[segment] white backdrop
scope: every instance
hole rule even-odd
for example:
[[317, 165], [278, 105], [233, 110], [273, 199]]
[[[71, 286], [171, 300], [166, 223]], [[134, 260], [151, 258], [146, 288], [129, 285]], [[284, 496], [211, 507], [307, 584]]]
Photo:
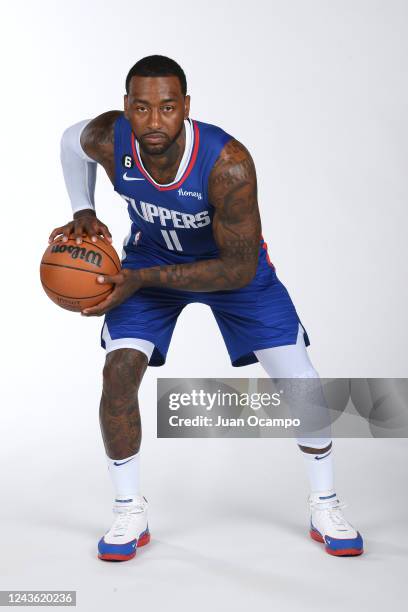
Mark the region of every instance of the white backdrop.
[[[280, 279], [287, 287], [311, 339], [310, 354], [316, 369], [325, 377], [407, 377], [407, 287], [405, 269], [407, 257], [407, 39], [408, 4], [403, 1], [323, 0], [182, 2], [57, 2], [14, 2], [3, 9], [0, 40], [2, 59], [2, 210], [3, 289], [1, 330], [3, 367], [2, 454], [5, 521], [20, 521], [9, 542], [16, 555], [4, 555], [5, 588], [79, 588], [83, 601], [99, 590], [102, 605], [118, 587], [109, 580], [133, 576], [130, 564], [123, 570], [94, 561], [97, 540], [109, 525], [111, 493], [99, 431], [98, 412], [104, 352], [98, 344], [102, 318], [84, 318], [56, 307], [43, 293], [39, 279], [39, 263], [51, 230], [72, 218], [59, 160], [59, 140], [67, 125], [123, 106], [124, 82], [128, 70], [139, 58], [156, 52], [171, 56], [183, 66], [187, 75], [193, 118], [219, 125], [249, 147], [257, 166], [263, 233]], [[265, 535], [263, 523], [269, 507], [283, 522], [272, 538], [285, 538], [284, 519], [289, 501], [293, 505], [295, 532], [289, 547], [297, 548], [306, 528], [305, 496], [307, 491], [302, 466], [292, 441], [226, 440], [161, 441], [155, 439], [155, 385], [157, 377], [264, 376], [259, 365], [233, 369], [209, 308], [192, 304], [180, 316], [165, 367], [148, 370], [140, 394], [143, 423], [143, 479], [156, 525], [156, 540], [184, 537], [204, 511], [213, 534], [217, 507], [229, 518], [255, 512], [255, 526]], [[379, 528], [368, 509], [376, 502], [375, 490], [396, 484], [382, 467], [384, 454], [400, 461], [406, 451], [405, 441], [342, 441], [337, 444], [338, 477], [362, 525]], [[129, 223], [124, 203], [100, 167], [96, 191], [97, 215], [110, 227], [119, 254]], [[228, 542], [222, 596], [235, 603], [254, 600], [237, 569], [227, 564], [237, 557], [235, 537], [223, 530], [221, 537]], [[281, 608], [295, 606], [290, 582], [294, 563], [287, 554], [288, 584], [283, 578], [270, 593], [267, 575], [251, 573], [259, 598], [282, 597]], [[179, 549], [162, 546], [149, 552], [157, 576], [173, 575], [165, 563], [184, 558]], [[183, 573], [199, 566], [203, 583], [212, 562], [187, 555]], [[155, 582], [139, 558], [138, 589]], [[193, 573], [183, 591], [195, 598], [203, 584]], [[323, 567], [329, 561], [305, 540], [304, 559], [315, 553]], [[167, 588], [177, 597], [178, 566]], [[197, 549], [212, 538], [195, 533]], [[314, 591], [303, 592], [304, 601], [314, 603]], [[287, 473], [275, 469], [285, 456]], [[133, 593], [134, 583], [125, 582], [125, 593]], [[254, 510], [258, 503], [264, 508], [262, 520]], [[362, 494], [361, 478], [372, 477]], [[46, 552], [38, 563], [38, 541]], [[91, 587], [101, 574], [105, 586]], [[390, 549], [395, 562], [403, 554]], [[252, 504], [240, 503], [250, 493]], [[247, 557], [254, 568], [255, 551]], [[19, 552], [13, 545], [19, 532]]]

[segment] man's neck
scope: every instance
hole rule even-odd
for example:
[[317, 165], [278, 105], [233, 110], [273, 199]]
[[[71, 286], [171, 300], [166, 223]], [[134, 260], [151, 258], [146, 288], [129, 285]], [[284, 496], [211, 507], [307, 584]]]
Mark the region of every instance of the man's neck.
[[140, 148], [140, 154], [144, 167], [157, 183], [166, 184], [173, 182], [177, 174], [178, 169], [185, 150], [186, 140], [186, 134], [185, 125], [184, 123], [179, 135], [169, 148], [161, 155], [150, 155]]

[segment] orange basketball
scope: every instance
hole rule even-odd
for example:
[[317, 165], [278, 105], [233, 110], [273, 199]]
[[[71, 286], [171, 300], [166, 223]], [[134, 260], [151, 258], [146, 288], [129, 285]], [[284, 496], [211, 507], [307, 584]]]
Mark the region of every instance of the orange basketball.
[[65, 242], [60, 238], [52, 242], [45, 251], [40, 264], [40, 276], [42, 285], [49, 298], [60, 307], [75, 312], [79, 312], [85, 308], [94, 306], [105, 299], [113, 289], [113, 285], [99, 284], [97, 280], [97, 275], [116, 275], [121, 269], [121, 262], [113, 246], [105, 238], [97, 237], [97, 242], [92, 242], [88, 236], [84, 234], [81, 245], [76, 244], [75, 239], [71, 238]]

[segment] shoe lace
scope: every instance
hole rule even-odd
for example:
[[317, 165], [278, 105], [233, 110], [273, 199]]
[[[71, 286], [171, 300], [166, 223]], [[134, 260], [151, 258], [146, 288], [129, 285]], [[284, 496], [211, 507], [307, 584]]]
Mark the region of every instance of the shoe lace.
[[350, 528], [350, 526], [345, 518], [342, 513], [343, 508], [347, 507], [347, 503], [341, 503], [339, 502], [328, 507], [326, 503], [316, 502], [312, 502], [310, 507], [314, 510], [321, 511], [326, 511], [330, 520], [338, 527]]
[[131, 506], [126, 508], [122, 507], [114, 506], [113, 511], [117, 516], [114, 523], [112, 527], [112, 533], [116, 536], [120, 536], [125, 534], [134, 515], [143, 512], [144, 508], [141, 504], [139, 505], [135, 504]]

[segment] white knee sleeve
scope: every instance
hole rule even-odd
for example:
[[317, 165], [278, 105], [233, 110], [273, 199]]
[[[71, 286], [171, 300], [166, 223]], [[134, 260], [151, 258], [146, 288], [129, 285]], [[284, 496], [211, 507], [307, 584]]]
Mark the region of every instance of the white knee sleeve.
[[[311, 362], [304, 342], [303, 327], [299, 324], [297, 340], [296, 344], [270, 348], [254, 351], [260, 363], [270, 377], [279, 380], [280, 387], [284, 390], [283, 398], [287, 403], [293, 418], [299, 419], [301, 424], [298, 430], [297, 442], [301, 445], [316, 448], [324, 448], [331, 442], [331, 436], [330, 415], [318, 373], [314, 368]], [[311, 382], [303, 381], [295, 382], [291, 379], [309, 379]]]
[[271, 378], [318, 378], [319, 375], [312, 365], [305, 345], [303, 336], [304, 330], [300, 323], [299, 324], [297, 340], [296, 344], [281, 346], [258, 350], [254, 352], [260, 363], [267, 373]]

